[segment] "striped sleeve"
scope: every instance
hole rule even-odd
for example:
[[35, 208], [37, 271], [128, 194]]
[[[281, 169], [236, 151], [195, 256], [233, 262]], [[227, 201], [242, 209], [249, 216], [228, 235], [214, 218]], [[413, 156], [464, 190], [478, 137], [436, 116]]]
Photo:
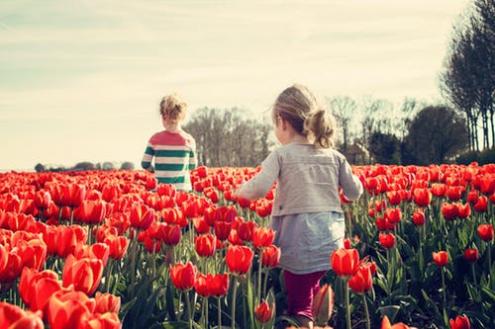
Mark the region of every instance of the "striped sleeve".
[[188, 165], [189, 170], [192, 170], [196, 168], [197, 167], [197, 163], [196, 146], [194, 140], [191, 146], [191, 150], [189, 153], [189, 167]]
[[149, 142], [145, 150], [141, 164], [142, 168], [144, 169], [148, 169], [151, 165], [152, 160], [155, 154], [155, 151], [152, 144], [150, 143]]

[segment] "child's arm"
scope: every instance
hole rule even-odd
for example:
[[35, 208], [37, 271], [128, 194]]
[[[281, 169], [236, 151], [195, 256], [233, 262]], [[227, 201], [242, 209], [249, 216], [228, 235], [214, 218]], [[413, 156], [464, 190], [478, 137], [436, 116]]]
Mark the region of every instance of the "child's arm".
[[193, 170], [197, 167], [197, 163], [196, 146], [194, 141], [191, 147], [191, 150], [189, 154], [189, 167], [188, 165], [189, 170]]
[[155, 154], [155, 152], [152, 144], [150, 143], [149, 142], [145, 150], [141, 164], [142, 168], [151, 172], [155, 171], [151, 163]]
[[278, 177], [280, 172], [280, 166], [276, 152], [272, 152], [261, 164], [261, 172], [259, 173], [250, 180], [244, 183], [236, 193], [237, 196], [243, 198], [251, 200], [259, 198], [264, 197], [272, 187], [275, 181]]
[[340, 164], [339, 175], [339, 184], [342, 188], [345, 196], [352, 201], [358, 199], [363, 192], [363, 187], [361, 182], [357, 176], [352, 173], [352, 169], [348, 161], [344, 158]]

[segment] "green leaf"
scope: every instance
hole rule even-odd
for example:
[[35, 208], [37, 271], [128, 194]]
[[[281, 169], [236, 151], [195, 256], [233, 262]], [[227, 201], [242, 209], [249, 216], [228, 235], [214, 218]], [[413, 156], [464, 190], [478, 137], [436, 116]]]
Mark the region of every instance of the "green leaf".
[[382, 315], [382, 317], [385, 316], [387, 316], [391, 322], [394, 322], [394, 320], [396, 316], [400, 309], [400, 306], [396, 305], [391, 305], [387, 306], [379, 307], [378, 309]]

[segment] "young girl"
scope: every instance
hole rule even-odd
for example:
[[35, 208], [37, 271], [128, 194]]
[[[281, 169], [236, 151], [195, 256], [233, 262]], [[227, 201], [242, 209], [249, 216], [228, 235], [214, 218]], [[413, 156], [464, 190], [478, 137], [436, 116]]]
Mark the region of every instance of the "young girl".
[[[162, 118], [162, 123], [165, 130], [154, 134], [150, 139], [146, 148], [141, 165], [145, 169], [155, 173], [158, 183], [170, 184], [174, 185], [177, 189], [187, 191], [191, 190], [190, 171], [196, 167], [197, 163], [195, 152], [196, 148], [194, 138], [181, 129], [181, 124], [185, 117], [188, 105], [175, 94], [167, 96], [163, 97], [160, 103], [160, 114]], [[154, 157], [154, 169], [151, 163]]]
[[315, 97], [305, 86], [293, 85], [282, 92], [278, 97], [273, 108], [273, 119], [275, 126], [275, 134], [282, 146], [271, 153], [263, 162], [261, 172], [242, 186], [236, 194], [241, 197], [251, 199], [263, 197], [277, 180], [278, 184], [272, 214], [271, 224], [276, 233], [275, 243], [281, 248], [280, 266], [284, 271], [284, 278], [287, 291], [288, 311], [304, 327], [312, 328], [313, 324], [312, 305], [314, 296], [319, 288], [319, 281], [330, 268], [329, 257], [332, 251], [342, 246], [345, 228], [344, 217], [339, 200], [339, 186], [349, 200], [357, 200], [364, 190], [358, 178], [353, 175], [350, 165], [342, 154], [331, 148], [334, 131], [333, 119], [319, 106]]

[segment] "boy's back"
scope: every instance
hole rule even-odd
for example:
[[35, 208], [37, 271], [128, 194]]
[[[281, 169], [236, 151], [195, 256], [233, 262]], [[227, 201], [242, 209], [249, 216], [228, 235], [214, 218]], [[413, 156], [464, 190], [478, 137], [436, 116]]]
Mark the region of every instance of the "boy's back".
[[153, 135], [149, 141], [143, 158], [142, 165], [143, 168], [148, 168], [151, 164], [153, 157], [155, 164], [155, 175], [159, 183], [166, 184], [173, 184], [177, 189], [184, 190], [191, 190], [191, 185], [189, 171], [195, 168], [196, 164], [195, 146], [195, 142], [192, 136], [181, 130], [172, 132], [165, 130]]

